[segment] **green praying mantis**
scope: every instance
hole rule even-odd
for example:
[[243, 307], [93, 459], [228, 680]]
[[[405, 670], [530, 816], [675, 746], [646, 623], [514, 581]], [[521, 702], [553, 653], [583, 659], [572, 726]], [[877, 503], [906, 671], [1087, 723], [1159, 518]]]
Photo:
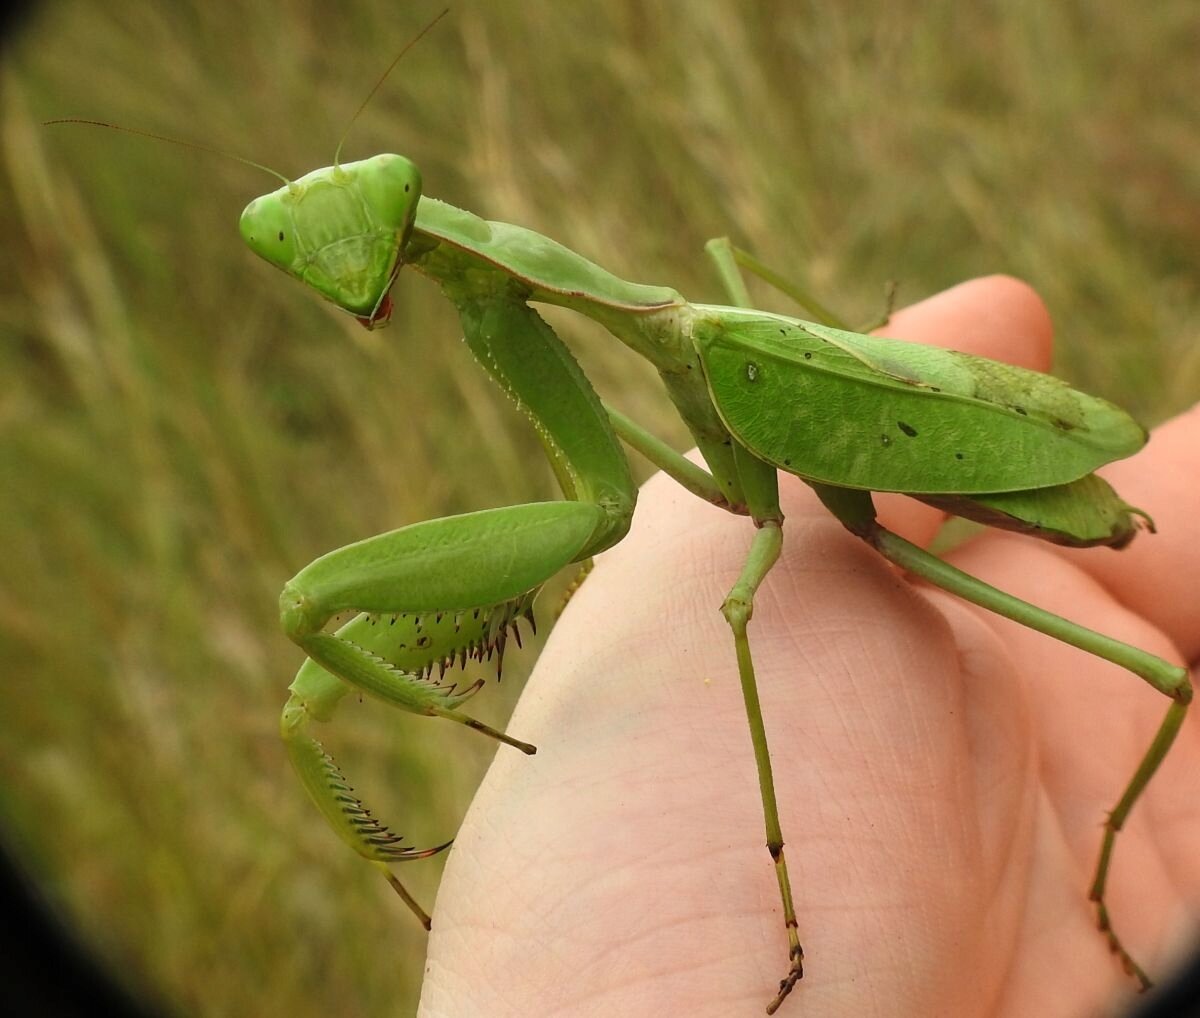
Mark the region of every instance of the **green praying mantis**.
[[[757, 264], [720, 239], [707, 246], [734, 301], [731, 307], [691, 303], [669, 288], [628, 283], [546, 237], [423, 197], [418, 168], [403, 156], [388, 154], [314, 171], [248, 204], [239, 227], [249, 247], [373, 329], [388, 321], [391, 285], [404, 265], [434, 280], [459, 312], [466, 341], [478, 361], [537, 429], [566, 500], [513, 506], [419, 523], [330, 552], [296, 574], [280, 596], [283, 628], [307, 655], [283, 713], [282, 731], [293, 765], [315, 803], [342, 840], [379, 867], [426, 925], [429, 920], [387, 868], [390, 863], [429, 856], [447, 846], [416, 851], [377, 821], [309, 731], [312, 722], [329, 720], [342, 697], [357, 689], [403, 710], [462, 723], [530, 755], [534, 747], [482, 724], [460, 709], [485, 680], [458, 687], [471, 661], [499, 654], [546, 580], [618, 543], [628, 529], [636, 497], [621, 439], [701, 499], [748, 518], [755, 529], [745, 564], [721, 609], [729, 622], [758, 771], [768, 849], [777, 877], [788, 949], [787, 969], [767, 1012], [773, 1014], [803, 974], [803, 960], [748, 632], [756, 591], [779, 556], [783, 535], [776, 480], [779, 469], [801, 476], [845, 527], [905, 571], [1006, 617], [1127, 668], [1172, 700], [1160, 729], [1107, 820], [1090, 895], [1111, 947], [1143, 986], [1150, 982], [1113, 930], [1104, 901], [1115, 836], [1181, 727], [1192, 692], [1186, 670], [1002, 593], [886, 530], [876, 519], [871, 492], [901, 492], [968, 519], [1067, 545], [1123, 547], [1135, 536], [1139, 514], [1092, 471], [1142, 448], [1147, 433], [1123, 411], [1046, 375], [955, 352], [908, 344], [748, 308], [738, 265]], [[705, 471], [602, 402], [567, 349], [532, 306], [533, 302], [563, 306], [594, 320], [657, 368], [670, 399], [703, 452]], [[330, 620], [347, 610], [360, 613], [334, 633], [325, 631]]]
[[[452, 720], [531, 756], [536, 747], [479, 722], [463, 707], [486, 683], [475, 672], [486, 659], [502, 660], [507, 641], [533, 622], [534, 601], [547, 580], [619, 543], [629, 528], [637, 496], [623, 442], [702, 500], [749, 520], [750, 548], [724, 602], [756, 763], [768, 851], [778, 884], [787, 959], [768, 1013], [775, 1013], [803, 975], [803, 954], [748, 633], [756, 592], [780, 555], [784, 533], [776, 479], [780, 470], [799, 476], [848, 530], [906, 572], [1005, 617], [1126, 668], [1171, 700], [1157, 734], [1106, 820], [1090, 892], [1100, 929], [1124, 966], [1144, 987], [1150, 983], [1110, 923], [1104, 894], [1116, 835], [1177, 736], [1193, 693], [1186, 670], [990, 587], [884, 528], [876, 518], [872, 492], [900, 492], [961, 517], [1064, 545], [1124, 547], [1150, 521], [1093, 472], [1140, 450], [1147, 433], [1122, 410], [1049, 376], [969, 355], [851, 332], [823, 311], [816, 323], [751, 308], [741, 269], [782, 282], [723, 238], [707, 245], [731, 304], [692, 304], [672, 288], [627, 282], [552, 240], [522, 227], [490, 221], [422, 194], [421, 174], [405, 156], [386, 154], [315, 170], [248, 204], [239, 231], [251, 249], [372, 329], [388, 323], [391, 287], [404, 266], [434, 281], [459, 313], [466, 342], [478, 362], [537, 430], [565, 499], [510, 506], [421, 522], [329, 552], [298, 572], [280, 594], [282, 628], [306, 655], [282, 713], [281, 732], [294, 770], [320, 812], [343, 841], [378, 868], [427, 929], [431, 920], [391, 870], [392, 864], [430, 857], [450, 844], [413, 849], [374, 816], [312, 733], [313, 723], [330, 721], [343, 697], [359, 691], [409, 713]], [[565, 345], [532, 305], [558, 305], [591, 319], [657, 368], [668, 397], [700, 449], [705, 466], [699, 466], [602, 401]], [[352, 619], [331, 632], [330, 623], [348, 611]]]

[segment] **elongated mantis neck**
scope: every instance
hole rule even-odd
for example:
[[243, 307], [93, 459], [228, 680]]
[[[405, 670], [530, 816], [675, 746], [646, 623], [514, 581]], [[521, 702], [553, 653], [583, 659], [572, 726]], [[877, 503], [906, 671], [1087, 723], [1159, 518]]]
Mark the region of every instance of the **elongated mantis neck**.
[[733, 505], [744, 501], [729, 447], [729, 435], [706, 392], [703, 372], [690, 336], [697, 312], [674, 288], [628, 283], [551, 239], [524, 228], [486, 220], [435, 199], [422, 197], [417, 209], [415, 224], [402, 257], [405, 264], [440, 284], [451, 299], [457, 301], [456, 294], [505, 293], [526, 300], [566, 307], [596, 322], [657, 369], [671, 401], [686, 422], [713, 473], [722, 479], [724, 497]]

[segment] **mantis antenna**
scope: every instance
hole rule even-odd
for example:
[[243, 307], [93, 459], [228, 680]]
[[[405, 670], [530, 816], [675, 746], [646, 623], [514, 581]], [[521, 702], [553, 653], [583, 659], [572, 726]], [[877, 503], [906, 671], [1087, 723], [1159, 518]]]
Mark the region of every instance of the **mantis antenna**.
[[335, 150], [333, 165], [336, 169], [340, 164], [340, 153], [352, 127], [404, 55], [431, 30], [441, 20], [449, 13], [449, 6], [438, 14], [407, 43], [403, 47], [389, 65], [380, 76], [370, 91], [352, 116]]
[[80, 118], [59, 118], [43, 121], [43, 126], [65, 124], [76, 124], [99, 127], [160, 141], [227, 158], [255, 168], [280, 179], [285, 185], [290, 186], [292, 182], [285, 176], [277, 171], [247, 158], [212, 146], [99, 120]]
[[[43, 122], [43, 126], [70, 124], [99, 127], [176, 145], [233, 160], [257, 169], [277, 178], [286, 186], [291, 186], [292, 180], [275, 170], [248, 158], [205, 144], [95, 119], [69, 117], [51, 119]], [[403, 56], [443, 18], [450, 12], [447, 6], [409, 41], [402, 48], [377, 81], [351, 118], [335, 150], [334, 167], [339, 165], [340, 152], [351, 129], [358, 118]]]

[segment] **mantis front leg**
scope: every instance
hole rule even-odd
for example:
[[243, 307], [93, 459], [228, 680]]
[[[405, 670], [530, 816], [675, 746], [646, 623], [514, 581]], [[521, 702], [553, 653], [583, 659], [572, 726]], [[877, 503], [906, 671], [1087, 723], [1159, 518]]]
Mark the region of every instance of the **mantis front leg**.
[[[430, 919], [386, 868], [388, 863], [427, 857], [447, 845], [419, 851], [406, 847], [355, 797], [340, 770], [308, 731], [311, 721], [328, 721], [341, 698], [353, 688], [405, 711], [457, 722], [532, 755], [536, 748], [493, 729], [459, 709], [485, 682], [469, 673], [468, 662], [495, 658], [498, 670], [506, 640], [522, 618], [532, 623], [533, 600], [544, 581], [567, 565], [587, 558], [618, 540], [627, 529], [635, 495], [628, 467], [600, 402], [568, 352], [541, 319], [518, 298], [504, 292], [485, 298], [464, 298], [459, 304], [467, 340], [477, 357], [536, 426], [569, 501], [519, 505], [419, 523], [333, 551], [309, 565], [287, 584], [280, 598], [282, 627], [309, 657], [292, 686], [281, 727], [290, 758], [307, 791], [340, 838], [379, 868], [427, 929]], [[344, 611], [362, 613], [334, 633], [324, 631], [330, 620]], [[455, 667], [468, 679], [465, 690], [455, 680]]]
[[[393, 886], [427, 928], [430, 920], [386, 868], [387, 863], [428, 857], [447, 845], [419, 852], [403, 845], [354, 795], [338, 767], [309, 732], [310, 721], [328, 721], [341, 698], [353, 687], [404, 711], [455, 721], [532, 755], [536, 749], [493, 729], [458, 709], [485, 684], [479, 677], [460, 691], [454, 675], [468, 675], [468, 662], [495, 658], [498, 673], [508, 637], [522, 619], [532, 622], [532, 601], [543, 580], [579, 554], [603, 513], [594, 505], [568, 502], [517, 506], [418, 524], [335, 551], [315, 561], [286, 585], [280, 601], [284, 630], [309, 656], [293, 684], [280, 725], [292, 763], [307, 791], [338, 835], [359, 854], [381, 866]], [[363, 613], [334, 633], [323, 631], [328, 620], [345, 609]]]

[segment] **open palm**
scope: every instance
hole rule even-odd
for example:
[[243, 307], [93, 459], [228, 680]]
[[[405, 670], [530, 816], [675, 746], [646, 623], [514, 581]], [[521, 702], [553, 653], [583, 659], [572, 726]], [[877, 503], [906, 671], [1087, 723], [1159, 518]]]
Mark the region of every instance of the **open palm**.
[[[807, 974], [779, 1013], [797, 1016], [1083, 1016], [1134, 991], [1099, 934], [1086, 898], [1104, 819], [1149, 743], [1169, 702], [1129, 673], [906, 579], [839, 526], [798, 479], [784, 477], [785, 552], [758, 595], [751, 633], [805, 955]], [[660, 474], [645, 485], [630, 537], [602, 557], [558, 624], [508, 729], [540, 747], [532, 760], [501, 748], [455, 845], [436, 904], [422, 1016], [747, 1016], [761, 1014], [786, 968], [786, 945], [729, 630], [718, 609], [750, 547], [751, 525], [696, 500]], [[959, 567], [1059, 614], [1181, 663], [1200, 656], [1200, 619], [1194, 582], [1200, 571], [1200, 418], [1195, 410], [1161, 428], [1145, 453], [1103, 471], [1125, 498], [1151, 513], [1161, 530], [1123, 550], [1062, 551], [1029, 539], [989, 531], [950, 556]], [[1108, 895], [1115, 927], [1144, 968], [1160, 977], [1193, 935], [1200, 890], [1199, 722], [1193, 716], [1117, 842]], [[966, 284], [898, 314], [887, 332], [1045, 369], [1051, 330], [1039, 300], [1015, 280], [992, 278]], [[880, 498], [884, 522], [917, 542], [928, 542], [942, 518], [909, 499]]]

